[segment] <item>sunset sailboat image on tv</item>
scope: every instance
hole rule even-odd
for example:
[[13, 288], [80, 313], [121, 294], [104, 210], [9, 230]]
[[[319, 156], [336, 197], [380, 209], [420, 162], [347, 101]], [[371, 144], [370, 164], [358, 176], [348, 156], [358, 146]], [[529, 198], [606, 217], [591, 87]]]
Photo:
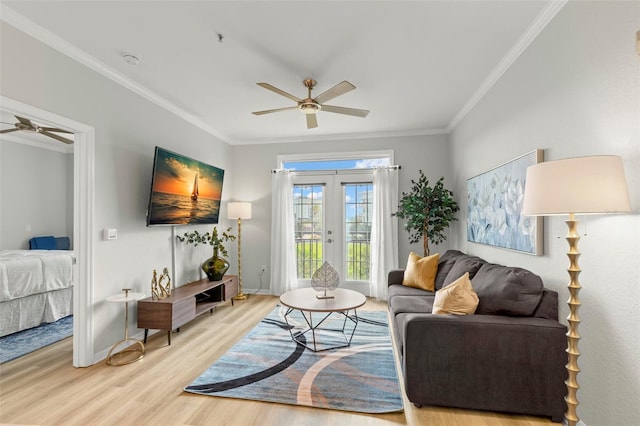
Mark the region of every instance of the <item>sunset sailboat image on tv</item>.
[[192, 201], [197, 201], [198, 199], [199, 192], [198, 189], [198, 172], [196, 172], [194, 180], [193, 188], [191, 196]]
[[218, 223], [220, 204], [224, 174], [224, 170], [156, 146], [150, 199], [147, 217], [147, 225], [206, 224]]

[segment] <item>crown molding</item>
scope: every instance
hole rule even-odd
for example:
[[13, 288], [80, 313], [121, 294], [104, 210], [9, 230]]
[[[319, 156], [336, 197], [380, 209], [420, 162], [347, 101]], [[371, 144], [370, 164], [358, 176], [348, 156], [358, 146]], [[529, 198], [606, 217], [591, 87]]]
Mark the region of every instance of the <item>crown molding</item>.
[[0, 19], [53, 48], [100, 74], [121, 85], [153, 103], [163, 108], [224, 142], [229, 143], [228, 138], [214, 129], [194, 115], [177, 106], [173, 103], [109, 67], [95, 58], [87, 54], [65, 40], [42, 27], [5, 5], [0, 3]]
[[450, 133], [462, 120], [480, 101], [484, 96], [497, 82], [501, 77], [536, 38], [539, 34], [566, 4], [569, 0], [551, 0], [548, 5], [544, 8], [521, 37], [494, 69], [457, 114], [456, 114], [447, 127], [447, 133]]
[[248, 145], [265, 144], [284, 143], [307, 142], [316, 142], [342, 140], [369, 139], [396, 137], [425, 136], [438, 135], [447, 135], [449, 130], [442, 128], [436, 128], [434, 129], [420, 129], [404, 131], [375, 132], [365, 133], [353, 133], [333, 134], [304, 137], [289, 137], [273, 139], [257, 139], [239, 140], [230, 144], [234, 145]]

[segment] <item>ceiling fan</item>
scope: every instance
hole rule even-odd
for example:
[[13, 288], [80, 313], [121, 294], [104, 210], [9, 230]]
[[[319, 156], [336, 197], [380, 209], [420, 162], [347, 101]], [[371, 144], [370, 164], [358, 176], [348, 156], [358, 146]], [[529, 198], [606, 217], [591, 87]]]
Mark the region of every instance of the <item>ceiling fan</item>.
[[57, 128], [51, 127], [43, 127], [33, 123], [29, 119], [19, 116], [15, 116], [18, 122], [14, 124], [15, 128], [0, 130], [0, 134], [18, 131], [29, 131], [41, 134], [52, 138], [64, 143], [73, 144], [73, 140], [66, 138], [54, 133], [60, 133], [73, 134], [73, 132]]
[[273, 109], [253, 112], [254, 115], [260, 115], [287, 110], [298, 109], [305, 113], [308, 130], [318, 126], [316, 114], [320, 111], [324, 111], [365, 118], [370, 111], [366, 110], [329, 105], [324, 103], [357, 87], [347, 81], [343, 81], [314, 98], [312, 98], [311, 93], [316, 84], [315, 80], [308, 78], [303, 81], [304, 86], [308, 88], [308, 95], [306, 99], [301, 99], [286, 92], [267, 83], [257, 83], [257, 85], [286, 97], [296, 102], [296, 106]]

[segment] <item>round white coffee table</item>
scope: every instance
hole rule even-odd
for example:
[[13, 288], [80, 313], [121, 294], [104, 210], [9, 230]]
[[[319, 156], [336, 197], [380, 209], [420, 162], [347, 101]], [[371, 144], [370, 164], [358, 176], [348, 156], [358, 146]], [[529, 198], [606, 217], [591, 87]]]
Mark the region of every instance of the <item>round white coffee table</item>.
[[[327, 293], [334, 298], [317, 298], [318, 292], [312, 288], [304, 288], [288, 291], [280, 296], [280, 302], [288, 308], [285, 314], [285, 320], [290, 328], [291, 337], [296, 342], [315, 352], [345, 347], [349, 346], [358, 324], [357, 308], [365, 304], [366, 300], [365, 296], [358, 292], [347, 289], [336, 289]], [[337, 333], [342, 335], [345, 342], [324, 344], [316, 338], [319, 332]], [[306, 328], [300, 331], [294, 331], [294, 327], [288, 322], [293, 311], [299, 311], [307, 324]], [[332, 314], [338, 314], [343, 316], [341, 328], [329, 328], [321, 327]], [[321, 320], [314, 322], [313, 313], [320, 313]], [[307, 344], [306, 333], [312, 334], [311, 342]], [[349, 320], [353, 326], [348, 335], [347, 326]], [[353, 309], [353, 316], [348, 315]]]

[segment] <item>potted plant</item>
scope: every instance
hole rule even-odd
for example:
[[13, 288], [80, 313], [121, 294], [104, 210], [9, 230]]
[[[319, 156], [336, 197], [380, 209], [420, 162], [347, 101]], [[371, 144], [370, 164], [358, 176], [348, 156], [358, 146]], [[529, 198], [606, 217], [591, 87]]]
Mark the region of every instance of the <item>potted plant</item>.
[[402, 193], [398, 210], [394, 215], [402, 219], [406, 219], [405, 228], [410, 234], [409, 243], [418, 243], [422, 238], [423, 244], [424, 256], [428, 256], [430, 252], [429, 247], [429, 240], [434, 244], [438, 244], [446, 240], [446, 236], [444, 232], [451, 222], [456, 220], [455, 213], [460, 210], [453, 197], [453, 193], [443, 187], [444, 176], [440, 178], [433, 187], [429, 186], [429, 182], [421, 169], [418, 181], [411, 180], [412, 186], [411, 191]]
[[231, 229], [230, 227], [220, 235], [216, 227], [213, 227], [212, 233], [207, 232], [201, 235], [197, 230], [185, 233], [181, 236], [176, 236], [179, 241], [196, 246], [199, 244], [210, 244], [213, 248], [213, 256], [205, 261], [201, 266], [210, 281], [217, 281], [222, 279], [229, 267], [229, 264], [225, 258], [229, 255], [224, 244], [228, 241], [232, 241], [237, 238], [230, 233]]

